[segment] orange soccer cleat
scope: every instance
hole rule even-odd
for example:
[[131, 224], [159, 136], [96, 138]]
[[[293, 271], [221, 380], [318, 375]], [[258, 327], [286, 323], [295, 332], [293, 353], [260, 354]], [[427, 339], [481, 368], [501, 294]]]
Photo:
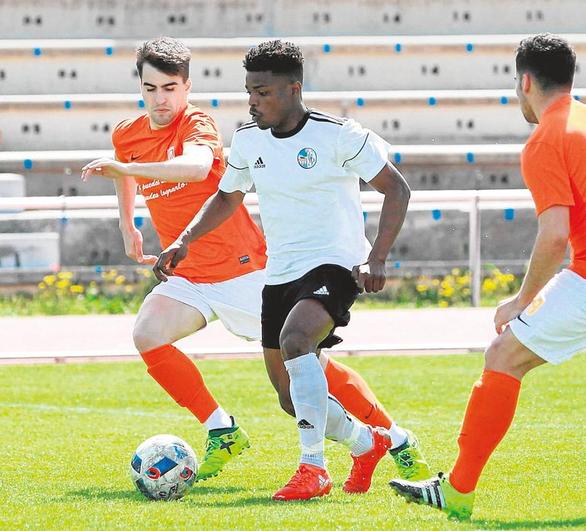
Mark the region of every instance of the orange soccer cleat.
[[383, 435], [377, 430], [372, 430], [373, 440], [373, 448], [369, 451], [359, 456], [352, 456], [353, 461], [353, 465], [349, 475], [343, 486], [343, 491], [347, 493], [364, 493], [368, 491], [370, 487], [374, 471], [380, 460], [384, 457], [391, 445], [391, 440]]
[[327, 495], [332, 490], [332, 482], [328, 473], [325, 469], [312, 465], [302, 463], [288, 483], [274, 494], [272, 499], [278, 501], [306, 500]]

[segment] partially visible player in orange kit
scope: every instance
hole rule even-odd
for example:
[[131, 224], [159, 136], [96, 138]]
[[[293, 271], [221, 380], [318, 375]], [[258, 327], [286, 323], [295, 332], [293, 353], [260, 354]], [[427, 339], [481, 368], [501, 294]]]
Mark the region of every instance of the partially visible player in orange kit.
[[[500, 303], [494, 318], [497, 337], [486, 350], [484, 371], [472, 389], [459, 438], [459, 455], [450, 473], [420, 482], [393, 480], [390, 485], [397, 493], [411, 500], [437, 508], [458, 519], [469, 519], [472, 513], [476, 487], [483, 469], [495, 449], [507, 432], [514, 418], [522, 379], [528, 372], [546, 363], [557, 364], [567, 361], [586, 347], [586, 105], [573, 99], [571, 94], [576, 62], [575, 53], [567, 41], [555, 35], [541, 34], [522, 40], [516, 58], [517, 82], [516, 88], [523, 115], [528, 122], [538, 124], [521, 154], [521, 167], [524, 180], [532, 195], [538, 219], [538, 231], [529, 266], [518, 294]], [[510, 475], [517, 474], [520, 456], [511, 456]], [[571, 264], [558, 273], [570, 243]], [[532, 487], [539, 480], [529, 477], [514, 479]], [[574, 463], [565, 457], [562, 465], [570, 470]]]
[[[242, 205], [235, 215], [191, 247], [187, 257], [166, 282], [157, 285], [145, 300], [139, 312], [134, 331], [134, 342], [146, 364], [150, 375], [181, 405], [189, 409], [208, 430], [207, 452], [198, 472], [199, 480], [217, 475], [228, 461], [249, 445], [248, 436], [215, 400], [194, 363], [171, 343], [202, 329], [214, 317], [218, 317], [230, 332], [249, 340], [260, 339], [261, 294], [265, 281], [265, 244], [263, 236]], [[144, 196], [163, 249], [171, 244], [218, 188], [218, 182], [225, 169], [222, 141], [212, 118], [187, 102], [192, 83], [189, 78], [190, 52], [182, 42], [168, 37], [143, 43], [137, 50], [137, 68], [140, 75], [142, 95], [147, 113], [134, 120], [123, 121], [114, 129], [113, 142], [117, 160], [101, 159], [89, 163], [83, 170], [82, 179], [87, 180], [93, 175], [111, 178], [115, 181], [120, 211], [120, 226], [127, 255], [138, 263], [152, 264], [157, 258], [143, 254], [141, 233], [135, 226], [133, 217], [136, 189]], [[366, 383], [355, 371], [322, 354], [321, 359], [331, 393], [357, 418], [373, 426], [391, 427], [391, 420]]]

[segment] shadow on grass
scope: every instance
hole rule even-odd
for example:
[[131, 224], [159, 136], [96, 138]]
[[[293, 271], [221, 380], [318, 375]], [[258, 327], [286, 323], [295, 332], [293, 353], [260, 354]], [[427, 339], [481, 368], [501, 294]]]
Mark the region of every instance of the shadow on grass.
[[[68, 499], [75, 498], [82, 498], [95, 501], [137, 501], [149, 502], [152, 500], [147, 500], [143, 495], [136, 490], [129, 489], [127, 490], [114, 490], [103, 488], [89, 488], [68, 492], [64, 497]], [[219, 495], [236, 493], [245, 490], [243, 487], [232, 487], [228, 486], [216, 487], [196, 487], [190, 490], [184, 500], [189, 502], [189, 498], [198, 498], [201, 496]], [[198, 499], [198, 505], [202, 505]]]
[[[252, 507], [276, 507], [281, 503], [271, 500], [271, 493], [261, 494], [228, 500], [217, 497], [228, 494], [233, 494], [247, 490], [243, 487], [232, 487], [228, 486], [216, 487], [200, 487], [194, 486], [184, 498], [177, 502], [183, 505], [200, 507], [217, 508]], [[89, 488], [69, 492], [61, 498], [68, 501], [75, 499], [84, 499], [90, 501], [146, 503], [158, 503], [152, 500], [148, 500], [136, 490], [111, 490], [103, 488]], [[287, 502], [287, 507], [296, 505], [305, 506], [309, 503], [323, 503], [323, 499], [317, 498], [312, 500], [295, 502]], [[335, 500], [336, 505], [350, 503], [353, 500], [341, 498]]]
[[544, 529], [561, 528], [586, 527], [586, 517], [581, 517], [581, 518], [553, 520], [517, 521], [482, 520], [473, 520], [473, 524], [481, 526], [482, 528], [495, 529]]

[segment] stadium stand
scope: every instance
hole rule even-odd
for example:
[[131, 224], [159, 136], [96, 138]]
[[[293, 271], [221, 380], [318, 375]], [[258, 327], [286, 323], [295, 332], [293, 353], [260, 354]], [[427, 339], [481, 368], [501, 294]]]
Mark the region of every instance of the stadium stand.
[[[0, 3], [0, 34], [8, 38], [102, 38], [141, 39], [163, 34], [186, 38], [195, 37], [262, 37], [278, 35], [308, 36], [357, 35], [424, 35], [535, 33], [544, 31], [572, 33], [582, 33], [586, 6], [582, 0], [515, 0], [436, 0], [299, 0], [170, 0], [159, 2], [139, 0], [113, 2], [109, 0], [21, 0]], [[495, 13], [506, 8], [507, 17], [494, 17]]]
[[[294, 41], [303, 47], [305, 59], [305, 89], [313, 91], [360, 90], [438, 90], [501, 89], [510, 87], [514, 75], [513, 52], [522, 35], [452, 35], [423, 37], [408, 36], [296, 37]], [[106, 39], [53, 40], [28, 39], [0, 41], [0, 86], [3, 94], [68, 94], [135, 93], [138, 85], [134, 51], [137, 41]], [[241, 92], [243, 87], [242, 59], [248, 48], [258, 42], [258, 38], [215, 39], [211, 38], [185, 39], [193, 53], [190, 75], [196, 92]], [[566, 36], [576, 48], [579, 58], [586, 53], [586, 36], [579, 34]], [[583, 86], [586, 79], [586, 72], [578, 65], [576, 83]]]
[[[524, 34], [545, 31], [562, 33], [575, 45], [579, 59], [575, 97], [586, 98], [586, 73], [579, 60], [586, 56], [586, 35], [582, 33], [586, 7], [584, 0], [522, 0], [512, 3], [501, 0], [300, 0], [294, 3], [281, 0], [186, 0], [114, 2], [104, 0], [0, 2], [0, 132], [0, 172], [22, 175], [20, 192], [11, 192], [0, 179], [0, 197], [23, 194], [36, 197], [114, 194], [111, 182], [95, 179], [85, 186], [79, 182], [80, 167], [93, 158], [110, 153], [111, 129], [119, 120], [142, 112], [133, 52], [137, 41], [162, 34], [185, 38], [192, 50], [193, 101], [215, 116], [227, 144], [236, 126], [248, 119], [241, 61], [247, 48], [265, 37], [289, 35], [302, 46], [306, 59], [305, 99], [310, 106], [357, 119], [389, 140], [393, 146], [391, 160], [399, 166], [414, 190], [514, 189], [523, 187], [518, 164], [519, 151], [531, 130], [520, 114], [512, 88], [514, 72], [513, 51]], [[42, 212], [19, 217], [13, 213], [0, 214], [0, 233], [26, 232], [42, 246], [46, 234], [58, 235], [58, 263], [70, 267], [127, 264], [115, 219], [102, 211], [68, 212], [42, 220]], [[388, 262], [399, 271], [439, 270], [467, 263], [469, 213], [445, 208], [411, 211]], [[535, 223], [532, 211], [505, 207], [482, 212], [482, 259], [519, 269], [529, 255], [523, 244], [533, 239]], [[147, 217], [137, 217], [145, 233], [145, 248], [158, 248]], [[21, 252], [18, 266], [45, 267]], [[0, 258], [0, 271], [14, 270], [16, 262], [8, 258]], [[372, 212], [367, 216], [367, 232], [372, 235], [378, 216]], [[507, 17], [486, 16], [506, 7]]]

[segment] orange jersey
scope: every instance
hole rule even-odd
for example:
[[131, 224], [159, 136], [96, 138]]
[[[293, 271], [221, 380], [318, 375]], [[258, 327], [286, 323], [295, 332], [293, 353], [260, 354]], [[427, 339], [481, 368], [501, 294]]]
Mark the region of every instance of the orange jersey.
[[[212, 118], [197, 108], [189, 105], [166, 127], [159, 129], [151, 129], [148, 115], [143, 115], [136, 119], [124, 121], [117, 125], [112, 136], [116, 157], [120, 162], [160, 162], [182, 155], [184, 143], [210, 146], [214, 155], [212, 169], [203, 182], [168, 182], [136, 177], [139, 192], [143, 195], [161, 244], [164, 249], [176, 239], [201, 208], [205, 201], [218, 190], [218, 183], [225, 169], [222, 141]], [[264, 237], [242, 204], [230, 219], [192, 244], [186, 257], [175, 270], [176, 274], [196, 283], [209, 283], [225, 281], [265, 267], [266, 259], [266, 249]]]
[[571, 262], [569, 269], [586, 278], [586, 106], [567, 95], [555, 101], [543, 113], [539, 124], [527, 142], [521, 157], [521, 167], [524, 180], [533, 197], [538, 215], [552, 206], [568, 206], [570, 210], [570, 232]]

